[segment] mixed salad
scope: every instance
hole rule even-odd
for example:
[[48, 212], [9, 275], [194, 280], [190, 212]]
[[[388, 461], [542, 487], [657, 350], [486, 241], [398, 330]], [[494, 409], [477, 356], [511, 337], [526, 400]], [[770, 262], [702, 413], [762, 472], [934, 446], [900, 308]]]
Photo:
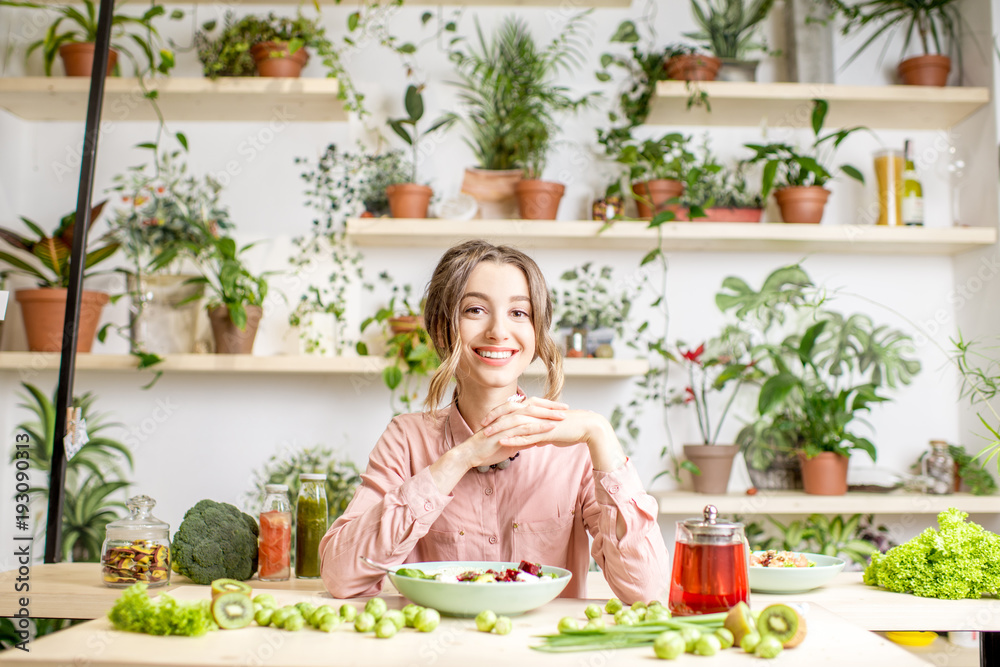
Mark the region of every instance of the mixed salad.
[[522, 560], [517, 568], [508, 568], [500, 570], [488, 569], [484, 570], [444, 569], [431, 573], [427, 573], [415, 568], [402, 568], [396, 571], [397, 576], [432, 580], [455, 583], [499, 583], [522, 582], [536, 582], [542, 579], [557, 578], [556, 572], [544, 573], [540, 564], [527, 562]]
[[815, 563], [807, 559], [803, 554], [786, 551], [779, 551], [771, 549], [764, 552], [751, 554], [750, 559], [750, 566], [775, 568], [784, 567], [814, 567]]

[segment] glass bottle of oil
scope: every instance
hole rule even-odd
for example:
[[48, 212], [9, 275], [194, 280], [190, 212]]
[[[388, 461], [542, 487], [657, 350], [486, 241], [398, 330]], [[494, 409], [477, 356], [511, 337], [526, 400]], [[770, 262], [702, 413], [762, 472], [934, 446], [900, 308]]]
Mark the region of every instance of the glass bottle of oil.
[[911, 226], [922, 226], [924, 222], [924, 207], [922, 189], [922, 185], [918, 177], [915, 167], [912, 154], [912, 141], [906, 140], [904, 147], [904, 154], [905, 160], [903, 180], [902, 217], [904, 225]]

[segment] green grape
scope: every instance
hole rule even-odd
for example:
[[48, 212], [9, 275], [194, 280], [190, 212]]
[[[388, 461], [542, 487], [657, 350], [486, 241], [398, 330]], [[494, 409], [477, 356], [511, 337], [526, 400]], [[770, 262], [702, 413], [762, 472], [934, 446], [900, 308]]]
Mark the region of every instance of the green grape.
[[751, 632], [744, 635], [740, 643], [741, 649], [747, 653], [753, 653], [761, 640], [761, 635], [756, 632]]
[[600, 606], [596, 604], [589, 604], [585, 609], [585, 614], [588, 619], [593, 619], [600, 618], [603, 614], [602, 610]]
[[325, 614], [322, 618], [318, 628], [320, 631], [327, 632], [332, 632], [340, 626], [343, 622], [340, 616], [336, 614]]
[[387, 604], [384, 599], [377, 597], [368, 600], [365, 606], [365, 612], [371, 614], [375, 620], [379, 620], [387, 610]]
[[291, 614], [285, 621], [282, 627], [284, 630], [293, 632], [301, 630], [305, 627], [305, 620], [301, 614]]
[[617, 598], [612, 598], [607, 601], [605, 607], [605, 611], [610, 614], [616, 614], [618, 611], [623, 609], [623, 605], [621, 601]]
[[430, 632], [436, 629], [440, 622], [440, 615], [435, 609], [429, 608], [423, 608], [417, 615], [414, 622], [414, 627], [421, 632]]
[[354, 622], [354, 627], [357, 632], [370, 632], [375, 626], [376, 620], [372, 614], [366, 611], [357, 615]]
[[510, 633], [512, 629], [512, 622], [510, 618], [506, 616], [498, 616], [495, 623], [493, 630], [496, 634], [502, 635], [506, 635]]
[[678, 632], [674, 631], [667, 631], [658, 636], [655, 640], [653, 646], [655, 655], [661, 659], [675, 659], [685, 652], [686, 644], [685, 638]]
[[557, 629], [561, 634], [568, 630], [574, 630], [579, 629], [579, 622], [574, 618], [566, 616], [562, 618], [558, 623]]
[[274, 609], [267, 607], [263, 607], [256, 612], [254, 618], [257, 624], [261, 626], [268, 626], [271, 622], [272, 617], [275, 611]]
[[711, 656], [716, 655], [721, 648], [721, 643], [718, 637], [713, 633], [705, 633], [696, 641], [694, 653], [704, 656]]
[[777, 657], [782, 652], [783, 648], [782, 644], [779, 639], [771, 635], [764, 635], [754, 650], [754, 655], [761, 658], [770, 659]]
[[342, 619], [347, 622], [353, 622], [357, 615], [357, 609], [352, 605], [346, 603], [341, 605], [339, 609], [339, 614]]
[[726, 628], [720, 628], [715, 631], [715, 636], [719, 639], [722, 649], [728, 649], [734, 645], [734, 637], [732, 632]]
[[405, 606], [402, 610], [406, 627], [414, 627], [414, 621], [417, 615], [422, 608], [416, 604], [410, 603]]
[[480, 632], [489, 632], [493, 630], [497, 620], [497, 616], [492, 610], [484, 610], [475, 617], [475, 621], [477, 628]]
[[263, 593], [253, 597], [253, 602], [262, 606], [274, 609], [278, 607], [276, 599], [272, 594], [267, 593]]
[[399, 629], [391, 618], [384, 618], [379, 621], [375, 627], [375, 635], [379, 638], [389, 638], [395, 635]]

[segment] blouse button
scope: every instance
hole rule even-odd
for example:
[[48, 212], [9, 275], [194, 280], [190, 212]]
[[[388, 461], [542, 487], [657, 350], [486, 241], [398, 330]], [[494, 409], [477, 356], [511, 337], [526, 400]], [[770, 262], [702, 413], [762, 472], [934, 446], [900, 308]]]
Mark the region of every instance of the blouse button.
[[430, 511], [433, 509], [433, 505], [429, 502], [426, 502], [424, 506], [425, 511]]
[[488, 495], [492, 495], [493, 491], [493, 489], [492, 488], [489, 488], [485, 489], [485, 494]]
[[610, 487], [609, 492], [612, 494], [617, 494], [619, 490], [619, 486], [615, 485]]
[[489, 542], [492, 544], [496, 544], [497, 542], [498, 541], [496, 536], [492, 536], [489, 538]]

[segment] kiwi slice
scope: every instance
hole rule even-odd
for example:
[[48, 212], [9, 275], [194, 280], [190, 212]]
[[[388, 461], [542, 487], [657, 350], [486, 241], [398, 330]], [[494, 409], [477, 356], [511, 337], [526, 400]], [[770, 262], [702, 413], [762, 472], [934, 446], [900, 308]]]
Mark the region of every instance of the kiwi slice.
[[749, 607], [746, 603], [741, 601], [730, 609], [723, 623], [723, 627], [732, 633], [735, 643], [739, 644], [744, 636], [756, 631], [756, 624], [752, 615]]
[[784, 648], [791, 648], [800, 644], [806, 636], [806, 626], [805, 619], [793, 608], [784, 604], [775, 604], [767, 607], [762, 611], [758, 619], [757, 624], [759, 631], [762, 635], [772, 635], [781, 642]]
[[254, 612], [253, 605], [248, 596], [238, 592], [233, 592], [220, 595], [214, 599], [211, 605], [212, 616], [221, 629], [233, 629], [245, 627], [254, 619]]
[[211, 584], [212, 596], [213, 601], [221, 595], [229, 593], [239, 593], [248, 597], [248, 600], [252, 594], [252, 590], [251, 586], [243, 582], [234, 579], [223, 578], [214, 580]]

